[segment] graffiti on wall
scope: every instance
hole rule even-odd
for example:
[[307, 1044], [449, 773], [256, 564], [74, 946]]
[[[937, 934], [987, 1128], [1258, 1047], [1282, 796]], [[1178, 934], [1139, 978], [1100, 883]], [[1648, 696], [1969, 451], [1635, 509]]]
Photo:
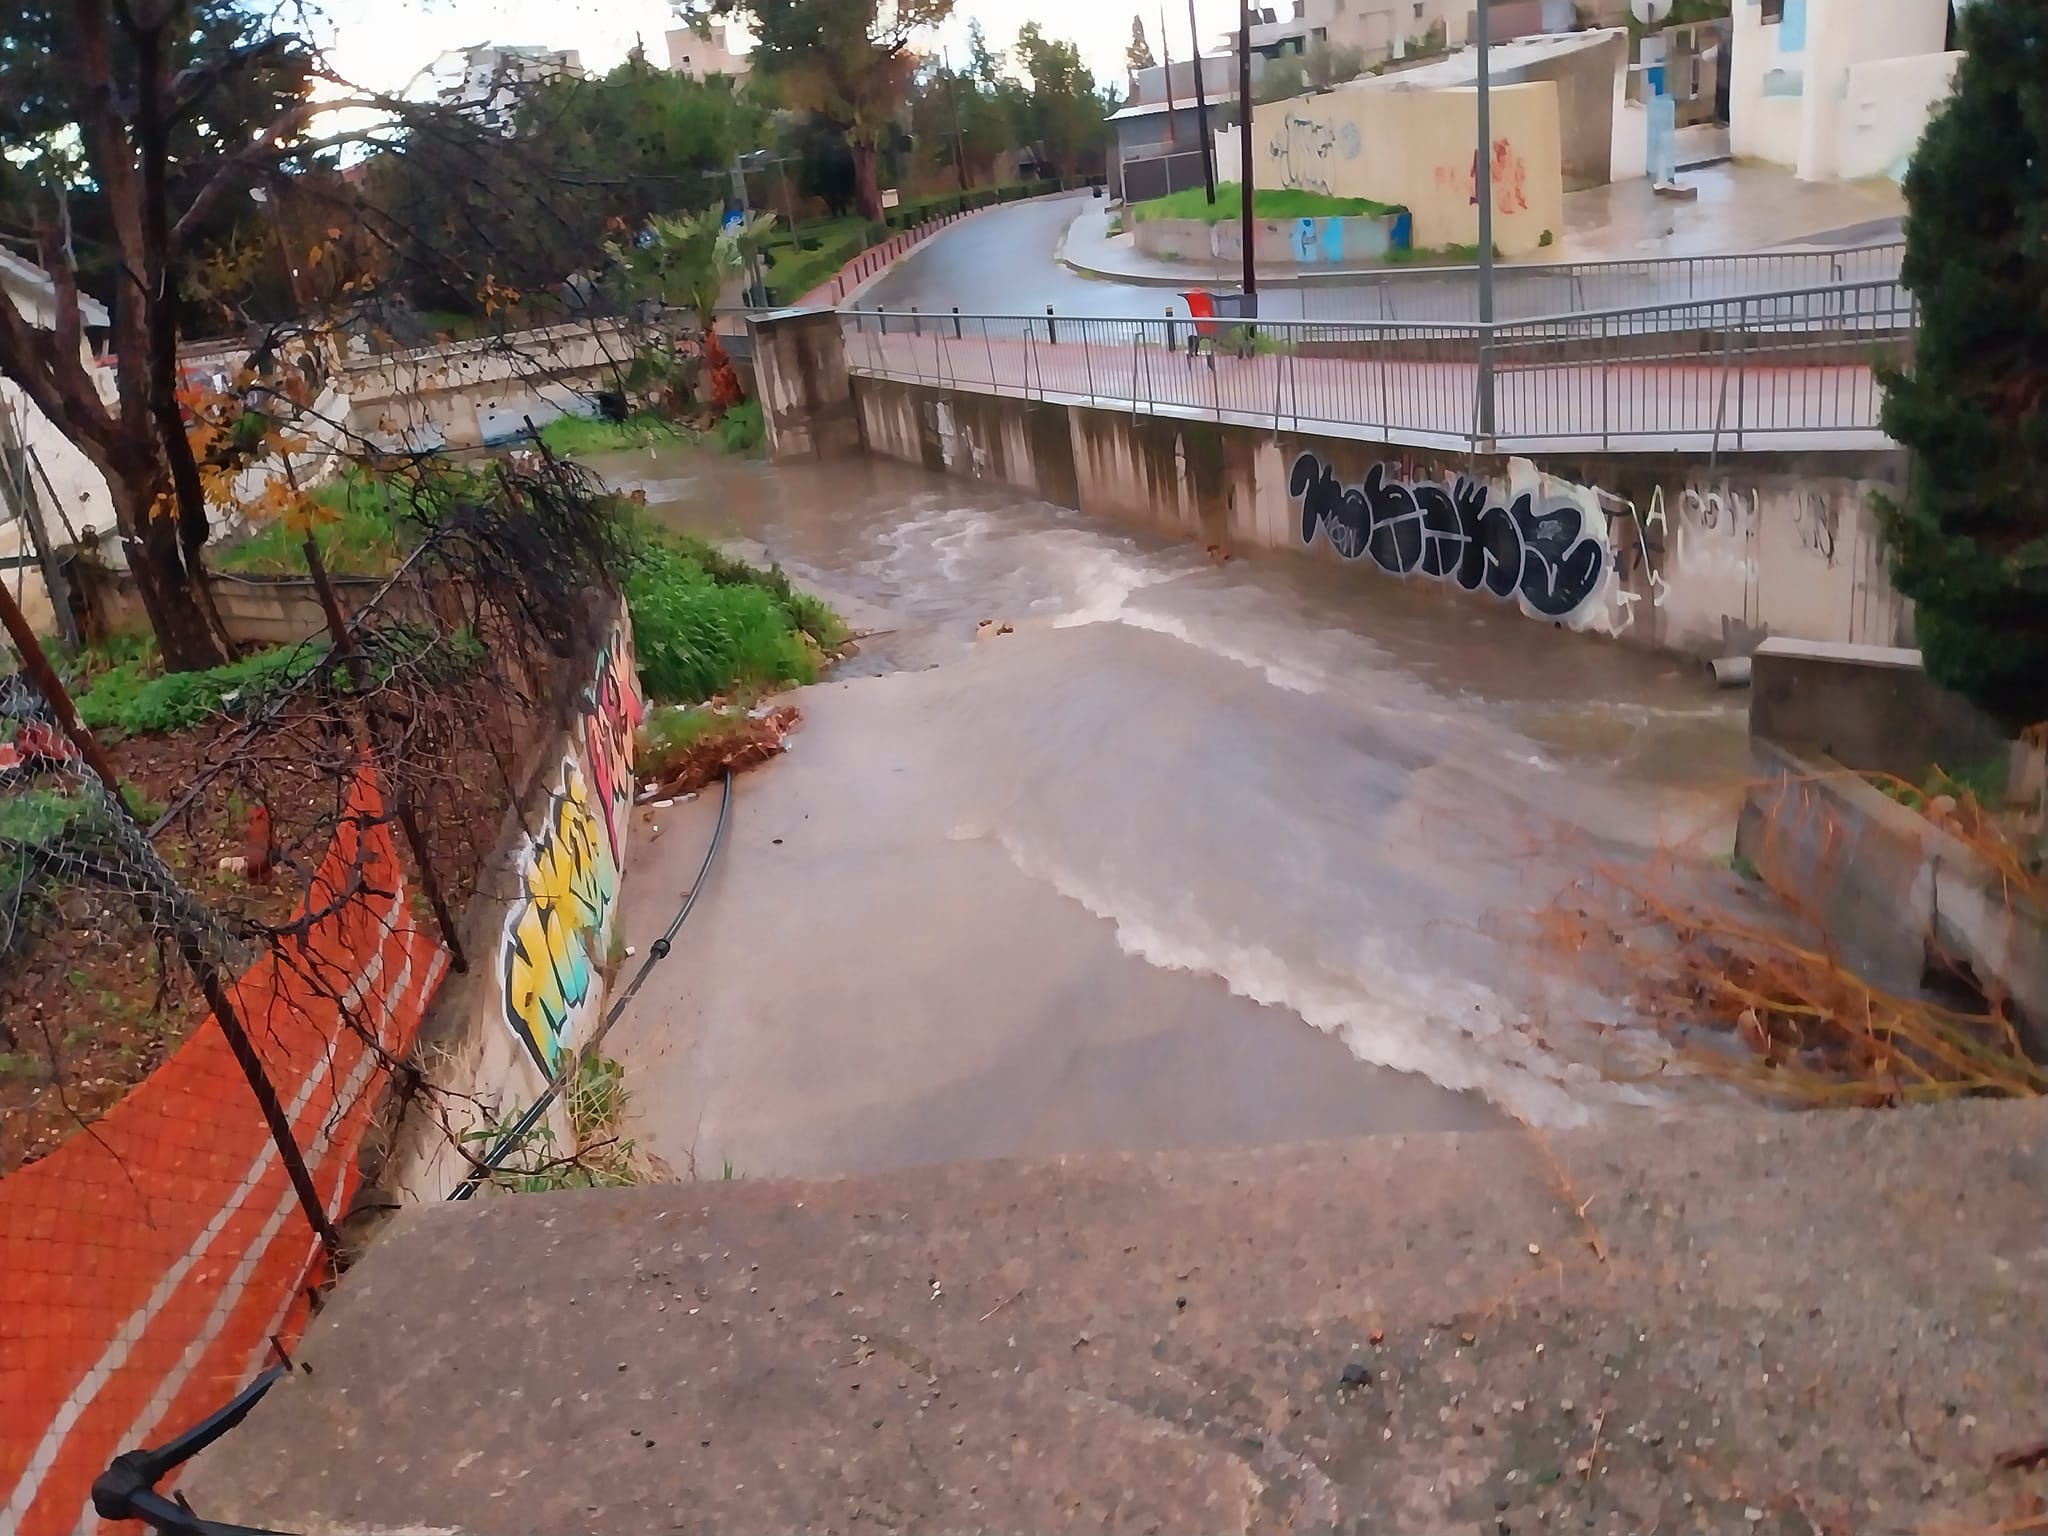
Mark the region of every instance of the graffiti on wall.
[[1357, 159], [1361, 146], [1355, 124], [1334, 124], [1297, 112], [1288, 112], [1283, 118], [1280, 132], [1267, 139], [1267, 150], [1277, 172], [1277, 185], [1331, 194], [1332, 188], [1330, 177], [1332, 159]]
[[1311, 451], [1297, 457], [1289, 478], [1290, 496], [1300, 504], [1302, 543], [1311, 545], [1319, 528], [1337, 555], [1351, 562], [1368, 556], [1382, 571], [1403, 576], [1415, 574], [1519, 602], [1527, 614], [1564, 622], [1578, 616], [1601, 590], [1609, 566], [1604, 530], [1569, 499], [1520, 490], [1504, 505], [1486, 483], [1459, 475], [1450, 485], [1406, 479], [1376, 464], [1356, 486], [1342, 486], [1334, 470]]
[[595, 800], [603, 818], [613, 867], [623, 867], [622, 849], [632, 792], [633, 744], [642, 713], [630, 638], [623, 625], [615, 627], [600, 654], [594, 680], [584, 700], [583, 733]]
[[[1527, 167], [1523, 156], [1514, 150], [1508, 137], [1493, 140], [1489, 176], [1496, 212], [1505, 215], [1527, 212], [1529, 206], [1527, 195]], [[1462, 190], [1470, 207], [1477, 207], [1479, 202], [1479, 153], [1475, 147], [1468, 166], [1444, 164], [1436, 167], [1434, 175], [1439, 188], [1446, 191]]]
[[620, 880], [633, 790], [633, 739], [642, 713], [629, 630], [621, 623], [600, 651], [574, 738], [583, 756], [564, 755], [538, 828], [518, 853], [519, 893], [507, 912], [500, 943], [498, 970], [505, 1022], [544, 1076], [552, 1076], [595, 1005], [597, 977]]
[[501, 978], [506, 1021], [543, 1074], [551, 1077], [564, 1050], [573, 1044], [574, 1028], [591, 997], [605, 923], [616, 894], [617, 871], [601, 840], [603, 835], [582, 774], [572, 757], [564, 757], [539, 835], [531, 839], [519, 862], [524, 888], [507, 915], [501, 948]]

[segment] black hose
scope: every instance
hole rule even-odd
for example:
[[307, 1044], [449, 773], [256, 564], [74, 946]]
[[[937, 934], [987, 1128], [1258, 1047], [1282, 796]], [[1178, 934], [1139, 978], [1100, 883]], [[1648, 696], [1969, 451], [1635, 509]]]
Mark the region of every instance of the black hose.
[[[578, 1055], [594, 1051], [640, 989], [654, 966], [671, 952], [674, 939], [698, 900], [721, 844], [731, 797], [731, 770], [724, 772], [722, 797], [713, 834], [696, 877], [675, 917], [654, 944], [623, 993], [612, 1004], [595, 1032]], [[448, 1196], [448, 1200], [466, 1200], [531, 1132], [554, 1101], [562, 1094], [575, 1070], [574, 1063], [551, 1082], [538, 1100], [495, 1143]]]

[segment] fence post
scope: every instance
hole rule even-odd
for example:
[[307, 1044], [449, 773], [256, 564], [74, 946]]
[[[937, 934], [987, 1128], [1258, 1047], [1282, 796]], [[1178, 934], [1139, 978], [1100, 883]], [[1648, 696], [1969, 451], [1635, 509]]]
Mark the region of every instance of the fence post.
[[1052, 305], [1048, 304], [1045, 308], [1047, 323], [1048, 340], [1049, 344], [1056, 344], [1056, 335], [1054, 327], [1054, 310]]
[[960, 315], [960, 309], [957, 304], [950, 308], [954, 319], [955, 339], [965, 339]]
[[1736, 340], [1737, 360], [1737, 402], [1736, 447], [1739, 452], [1742, 448], [1746, 421], [1746, 361], [1743, 356], [1747, 349], [1749, 299], [1745, 296], [1739, 302], [1738, 334]]
[[[303, 546], [310, 576], [320, 600], [334, 650], [349, 670], [351, 681], [360, 699], [370, 746], [378, 758], [384, 756], [384, 733], [380, 718], [368, 697], [368, 671], [359, 649], [355, 646], [313, 534], [309, 531]], [[456, 924], [447, 905], [408, 794], [394, 771], [388, 778], [394, 812], [418, 870], [423, 890], [457, 972], [467, 974], [468, 964]], [[286, 458], [288, 476], [296, 490], [296, 479]]]

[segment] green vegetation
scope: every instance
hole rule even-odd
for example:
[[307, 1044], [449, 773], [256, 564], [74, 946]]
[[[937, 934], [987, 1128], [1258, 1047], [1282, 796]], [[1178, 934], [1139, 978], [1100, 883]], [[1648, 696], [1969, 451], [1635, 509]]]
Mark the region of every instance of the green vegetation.
[[218, 713], [240, 714], [278, 683], [301, 677], [318, 665], [326, 649], [325, 641], [258, 652], [225, 666], [192, 672], [154, 673], [154, 659], [128, 661], [103, 672], [96, 683], [76, 700], [82, 722], [93, 730], [117, 729], [126, 735], [174, 731], [197, 725]]
[[679, 425], [656, 413], [643, 410], [620, 422], [598, 417], [562, 415], [540, 429], [540, 439], [543, 446], [558, 457], [575, 457], [588, 454], [623, 450], [684, 440], [684, 434]]
[[765, 438], [765, 427], [761, 406], [757, 400], [744, 400], [732, 406], [718, 422], [717, 433], [722, 448], [728, 453], [747, 454], [759, 449]]
[[1650, 33], [1699, 21], [1727, 17], [1731, 14], [1731, 0], [1675, 0], [1669, 15], [1652, 27], [1645, 24], [1636, 17], [1631, 7], [1627, 22], [1632, 44]]
[[[618, 1125], [628, 1099], [622, 1065], [598, 1054], [578, 1057], [562, 1096], [573, 1146], [559, 1151], [553, 1131], [544, 1118], [536, 1122], [505, 1154], [490, 1177], [497, 1187], [518, 1193], [538, 1193], [571, 1189], [627, 1187], [643, 1181], [633, 1142], [619, 1137]], [[464, 1132], [460, 1139], [480, 1156], [508, 1135], [520, 1112]]]
[[659, 707], [648, 711], [636, 735], [635, 752], [636, 772], [643, 781], [665, 779], [684, 762], [691, 754], [708, 743], [750, 737], [754, 725], [745, 709], [706, 705], [691, 707]]
[[[406, 550], [402, 526], [413, 490], [410, 484], [353, 468], [309, 493], [314, 507], [311, 528], [324, 565], [333, 575], [378, 575], [395, 568]], [[249, 575], [305, 574], [307, 568], [303, 547], [307, 529], [295, 519], [278, 518], [217, 551], [209, 560], [216, 570]]]
[[1973, 801], [1984, 807], [1997, 806], [2003, 802], [2009, 764], [2004, 758], [1995, 758], [1974, 767], [1953, 773], [1936, 764], [1921, 783], [1914, 784], [1888, 776], [1875, 777], [1873, 781], [1879, 791], [1910, 809], [1923, 812], [1936, 800], [1945, 797], [1958, 805]]
[[[1287, 219], [1307, 217], [1385, 216], [1407, 211], [1401, 207], [1363, 198], [1341, 198], [1305, 190], [1256, 188], [1252, 199], [1255, 219]], [[1190, 188], [1140, 203], [1128, 210], [1134, 222], [1192, 218], [1213, 225], [1239, 217], [1241, 197], [1236, 183], [1219, 183], [1215, 203], [1210, 203], [1203, 188]]]
[[1895, 584], [1915, 605], [1916, 633], [1927, 673], [2016, 729], [2048, 717], [2048, 504], [2039, 492], [2048, 472], [2048, 244], [2048, 95], [2040, 9], [2020, 0], [1981, 0], [1959, 12], [1963, 53], [1952, 94], [1926, 128], [1903, 185], [1909, 208], [1902, 281], [1919, 302], [1921, 321], [1909, 369], [1885, 374], [1884, 430], [1910, 452], [1908, 489], [1901, 503], [1882, 507]]
[[642, 686], [652, 701], [693, 704], [719, 694], [751, 694], [815, 680], [823, 653], [844, 642], [844, 627], [825, 605], [794, 588], [779, 568], [764, 572], [694, 539], [649, 533], [634, 553], [625, 583]]
[[[1475, 244], [1450, 244], [1436, 247], [1417, 247], [1389, 250], [1383, 259], [1386, 264], [1399, 266], [1476, 265], [1480, 248]], [[1496, 244], [1494, 251], [1495, 260], [1501, 259], [1502, 253]]]

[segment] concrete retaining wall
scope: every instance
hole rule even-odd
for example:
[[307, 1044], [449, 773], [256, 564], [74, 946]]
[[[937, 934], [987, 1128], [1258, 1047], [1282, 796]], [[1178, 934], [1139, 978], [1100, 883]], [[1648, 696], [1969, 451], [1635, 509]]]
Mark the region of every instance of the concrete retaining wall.
[[[383, 1144], [392, 1149], [379, 1183], [404, 1201], [441, 1201], [461, 1181], [469, 1165], [457, 1146], [463, 1134], [510, 1122], [539, 1097], [554, 1076], [570, 1068], [601, 1018], [634, 792], [633, 741], [642, 710], [629, 627], [621, 614], [599, 649], [562, 731], [546, 738], [522, 767], [520, 807], [482, 873], [461, 929], [469, 971], [451, 976], [433, 1013], [421, 1028], [412, 1061], [433, 1092], [415, 1098]], [[559, 1099], [547, 1120], [558, 1156], [571, 1146]], [[463, 1149], [480, 1157], [489, 1140], [479, 1140]]]
[[[1391, 86], [1348, 87], [1256, 106], [1252, 117], [1254, 176], [1259, 187], [1296, 187], [1337, 196], [1363, 197], [1412, 210], [1413, 243], [1420, 247], [1475, 244], [1478, 228], [1476, 90], [1460, 88], [1422, 89]], [[1506, 256], [1529, 255], [1564, 233], [1559, 87], [1548, 79], [1496, 86], [1491, 93], [1493, 240]]]
[[1937, 766], [1960, 775], [2008, 755], [2008, 741], [1998, 725], [1966, 700], [1934, 683], [1924, 671], [1919, 653], [1909, 649], [1772, 639], [1759, 646], [1753, 660], [1750, 717], [1751, 735], [1802, 755], [1827, 757], [1863, 772], [1889, 773], [1911, 783], [1922, 783]]
[[[1384, 260], [1389, 251], [1411, 248], [1412, 219], [1405, 211], [1390, 215], [1257, 220], [1254, 224], [1254, 259], [1263, 264], [1303, 266], [1357, 264]], [[1214, 224], [1194, 219], [1154, 219], [1137, 223], [1132, 237], [1137, 251], [1161, 259], [1199, 261], [1242, 259], [1241, 226], [1228, 220]]]
[[1963, 966], [1988, 995], [2008, 997], [2019, 1016], [2023, 1041], [2037, 1059], [2048, 1057], [2048, 906], [2010, 884], [1986, 859], [1921, 814], [1894, 801], [1831, 757], [1807, 758], [1753, 735], [1753, 779], [1738, 826], [1737, 851], [1785, 901], [1822, 924], [1848, 965], [1873, 985], [1898, 993], [1915, 992], [1930, 969]]
[[1746, 654], [1765, 634], [1888, 646], [1911, 642], [1911, 608], [1889, 585], [1870, 497], [1900, 483], [1900, 454], [1728, 455], [1711, 468], [1685, 456], [1561, 454], [1542, 463], [1492, 456], [1426, 455], [1382, 445], [859, 378], [852, 385], [862, 441], [871, 452], [966, 477], [996, 481], [1066, 506], [1230, 549], [1288, 550], [1360, 567], [1362, 582], [1401, 578], [1484, 600], [1513, 602], [1534, 619], [1698, 655]]

